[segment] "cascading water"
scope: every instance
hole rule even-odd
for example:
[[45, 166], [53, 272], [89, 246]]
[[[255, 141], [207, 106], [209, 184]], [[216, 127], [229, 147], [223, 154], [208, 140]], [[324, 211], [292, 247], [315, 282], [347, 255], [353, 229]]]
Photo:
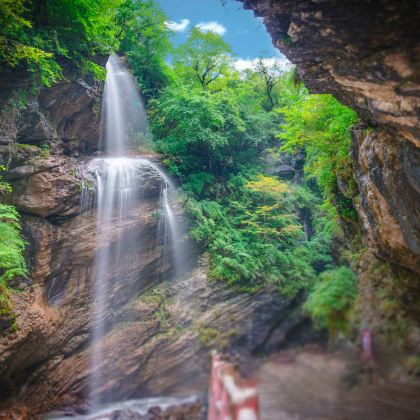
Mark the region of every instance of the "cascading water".
[[160, 179], [160, 198], [159, 241], [163, 243], [162, 250], [163, 264], [168, 265], [170, 257], [174, 274], [179, 274], [182, 263], [181, 253], [183, 248], [174, 244], [182, 238], [181, 230], [172, 209], [175, 190], [171, 181], [158, 165], [145, 158], [123, 156], [132, 153], [135, 142], [148, 137], [146, 115], [142, 101], [132, 78], [119, 58], [113, 54], [108, 60], [103, 107], [101, 143], [108, 157], [95, 159], [90, 162], [90, 169], [96, 179], [96, 194], [92, 194], [85, 188], [82, 194], [82, 208], [96, 204], [97, 224], [97, 243], [92, 286], [92, 349], [89, 399], [93, 408], [104, 401], [103, 394], [104, 383], [114, 379], [107, 376], [104, 352], [104, 342], [107, 332], [112, 327], [112, 313], [117, 309], [118, 301], [116, 297], [118, 290], [124, 287], [124, 267], [128, 253], [133, 247], [133, 241], [138, 242], [143, 238], [131, 235], [131, 244], [124, 233], [135, 223], [138, 216], [135, 210], [144, 193], [142, 186], [146, 175], [152, 173]]
[[106, 66], [107, 74], [105, 83], [104, 96], [102, 108], [102, 122], [101, 145], [105, 152], [114, 156], [120, 156], [126, 154], [128, 149], [133, 147], [135, 142], [140, 143], [144, 146], [149, 137], [148, 127], [145, 109], [143, 102], [134, 81], [132, 77], [127, 71], [119, 57], [113, 54], [109, 59]]

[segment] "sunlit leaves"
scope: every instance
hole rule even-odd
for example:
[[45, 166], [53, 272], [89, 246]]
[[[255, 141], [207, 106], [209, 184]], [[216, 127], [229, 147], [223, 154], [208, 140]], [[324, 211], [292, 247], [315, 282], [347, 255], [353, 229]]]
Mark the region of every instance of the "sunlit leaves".
[[57, 60], [61, 56], [67, 57], [79, 64], [84, 60], [83, 56], [89, 56], [99, 53], [109, 52], [116, 44], [116, 35], [118, 31], [115, 20], [116, 9], [122, 0], [79, 0], [17, 1], [1, 0], [0, 5], [0, 59], [9, 66], [14, 67], [20, 66], [27, 69], [33, 74], [35, 84], [50, 86], [62, 77], [62, 70]]
[[269, 196], [275, 199], [279, 199], [281, 194], [288, 191], [288, 186], [285, 182], [281, 182], [278, 178], [274, 177], [267, 176], [262, 174], [259, 174], [256, 181], [251, 181], [246, 184], [245, 187], [251, 190], [251, 191]]
[[229, 71], [231, 62], [230, 54], [231, 50], [229, 45], [227, 45], [221, 36], [210, 31], [204, 32], [197, 27], [193, 28], [187, 41], [176, 50], [175, 57], [175, 68], [186, 77], [191, 76], [190, 80], [198, 82], [202, 88], [206, 88], [219, 78], [227, 75]]
[[118, 37], [120, 41], [119, 49], [125, 53], [128, 59], [128, 63], [133, 73], [137, 80], [143, 96], [147, 99], [157, 96], [161, 89], [167, 84], [171, 77], [171, 71], [165, 60], [171, 46], [169, 38], [171, 33], [165, 25], [167, 18], [154, 0], [124, 0], [118, 8], [115, 17], [118, 30]]
[[281, 127], [279, 137], [284, 143], [282, 150], [292, 152], [297, 151], [301, 148], [305, 149], [307, 156], [306, 169], [309, 175], [314, 176], [327, 194], [334, 188], [336, 173], [348, 172], [351, 167], [349, 155], [350, 136], [349, 129], [357, 120], [356, 114], [350, 109], [342, 105], [331, 95], [302, 95], [295, 103], [279, 110], [284, 117], [284, 122]]

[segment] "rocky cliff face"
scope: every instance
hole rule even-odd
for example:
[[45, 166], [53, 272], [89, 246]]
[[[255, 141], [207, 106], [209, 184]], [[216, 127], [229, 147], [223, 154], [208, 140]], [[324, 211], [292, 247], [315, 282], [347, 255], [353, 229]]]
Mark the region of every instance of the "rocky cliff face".
[[[122, 283], [113, 284], [107, 293], [116, 306], [106, 310], [107, 319], [112, 326], [105, 335], [102, 367], [106, 380], [100, 392], [103, 397], [112, 401], [158, 395], [193, 395], [205, 392], [209, 368], [209, 351], [214, 348], [237, 347], [245, 357], [283, 348], [292, 343], [311, 341], [318, 338], [311, 333], [310, 322], [296, 310], [297, 303], [263, 292], [255, 296], [239, 294], [222, 284], [210, 284], [207, 278], [207, 264], [205, 258], [181, 278], [171, 281], [161, 262], [161, 247], [157, 240], [158, 221], [153, 215], [159, 207], [159, 193], [152, 195], [139, 206], [122, 231], [108, 232], [112, 241], [122, 234], [134, 244], [120, 272], [112, 272], [112, 278], [123, 279]], [[31, 265], [31, 284], [22, 286], [24, 290], [12, 296], [18, 330], [0, 338], [0, 386], [2, 398], [0, 405], [6, 413], [37, 414], [59, 407], [82, 407], [88, 393], [91, 370], [90, 316], [92, 309], [92, 280], [95, 270], [94, 257], [96, 248], [95, 213], [85, 212], [67, 218], [57, 224], [39, 216], [24, 216], [24, 233], [29, 242], [28, 255]]]
[[385, 130], [371, 130], [359, 126], [352, 130], [352, 138], [351, 153], [355, 178], [358, 184], [359, 196], [354, 198], [354, 202], [365, 231], [367, 241], [374, 253], [383, 259], [407, 268], [420, 274], [420, 210], [418, 204], [420, 197], [420, 149], [397, 135]]
[[[30, 274], [29, 279], [16, 279], [14, 286], [21, 290], [11, 295], [18, 331], [1, 331], [0, 340], [0, 415], [37, 415], [58, 407], [69, 406], [82, 408], [89, 391], [89, 377], [92, 371], [91, 358], [91, 340], [92, 286], [95, 275], [95, 254], [100, 246], [96, 239], [96, 211], [81, 206], [82, 183], [95, 190], [94, 179], [89, 171], [90, 154], [98, 149], [100, 116], [98, 112], [103, 85], [92, 80], [79, 79], [69, 67], [64, 82], [23, 97], [26, 106], [9, 107], [10, 102], [19, 97], [18, 88], [26, 89], [30, 83], [24, 74], [7, 75], [7, 83], [1, 91], [2, 161], [10, 165], [6, 175], [14, 190], [5, 199], [21, 211], [24, 235], [28, 243], [26, 253]], [[159, 172], [149, 168], [143, 176], [142, 197], [124, 224], [111, 226], [107, 235], [112, 246], [120, 236], [130, 245], [121, 267], [111, 266], [109, 274], [113, 280], [106, 294], [110, 304], [105, 309], [107, 324], [101, 369], [106, 380], [99, 394], [111, 401], [157, 395], [188, 395], [206, 392], [210, 349], [232, 346], [241, 350], [244, 357], [282, 348], [292, 343], [314, 340], [309, 320], [295, 310], [301, 298], [291, 301], [263, 292], [253, 296], [236, 292], [219, 283], [208, 283], [206, 260], [191, 252], [191, 266], [185, 275], [174, 280], [171, 275], [171, 259], [163, 263], [161, 242], [158, 237], [161, 182]], [[178, 208], [178, 217], [182, 217], [182, 209]]]
[[[3, 160], [12, 150], [17, 155], [26, 155], [31, 152], [35, 154], [49, 151], [55, 154], [63, 154], [67, 156], [78, 156], [84, 153], [91, 153], [97, 149], [98, 145], [102, 83], [95, 81], [92, 77], [78, 74], [76, 69], [69, 62], [61, 62], [65, 78], [50, 88], [40, 88], [34, 93], [31, 79], [28, 73], [2, 72], [0, 99], [1, 109], [0, 122], [0, 156], [3, 155]], [[103, 57], [97, 60], [103, 62], [107, 59]]]
[[394, 2], [390, 0], [341, 2], [325, 0], [310, 1], [266, 0], [240, 0], [262, 18], [273, 39], [274, 44], [297, 68], [307, 87], [314, 93], [331, 93], [345, 104], [356, 110], [366, 124], [365, 129], [358, 127], [353, 130], [352, 154], [355, 178], [359, 188], [359, 194], [355, 202], [369, 245], [377, 256], [420, 273], [420, 214], [416, 203], [420, 202], [419, 166], [420, 158], [420, 75], [418, 58], [420, 50], [419, 10], [415, 1]]

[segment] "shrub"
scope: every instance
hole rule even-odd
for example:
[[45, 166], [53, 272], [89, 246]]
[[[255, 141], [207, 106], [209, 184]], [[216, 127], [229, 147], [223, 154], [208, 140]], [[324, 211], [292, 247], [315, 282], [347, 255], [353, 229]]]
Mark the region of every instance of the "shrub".
[[[25, 261], [23, 256], [23, 252], [25, 247], [25, 242], [22, 238], [20, 233], [21, 229], [18, 213], [14, 207], [8, 205], [0, 204], [0, 318], [7, 319], [11, 319], [12, 307], [10, 300], [10, 291], [7, 283], [16, 277], [28, 275]], [[11, 328], [16, 328], [15, 322]]]
[[319, 280], [312, 289], [304, 306], [311, 316], [318, 324], [321, 327], [326, 327], [333, 337], [339, 331], [346, 332], [348, 324], [348, 317], [357, 293], [357, 288], [356, 275], [347, 267], [343, 266], [336, 269], [326, 271], [320, 274]]

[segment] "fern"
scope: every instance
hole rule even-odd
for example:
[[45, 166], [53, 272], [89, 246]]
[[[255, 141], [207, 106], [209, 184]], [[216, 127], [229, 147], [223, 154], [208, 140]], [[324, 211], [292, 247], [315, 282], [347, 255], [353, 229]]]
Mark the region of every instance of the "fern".
[[12, 311], [12, 307], [10, 301], [10, 291], [7, 283], [17, 277], [25, 277], [28, 273], [23, 253], [26, 244], [21, 235], [21, 228], [19, 220], [19, 215], [14, 207], [0, 203], [0, 317], [8, 317]]
[[319, 326], [327, 328], [331, 335], [335, 334], [339, 331], [346, 332], [347, 326], [348, 316], [357, 294], [356, 276], [349, 268], [344, 266], [336, 269], [323, 272], [320, 276], [320, 280], [316, 283], [305, 304], [306, 309]]

